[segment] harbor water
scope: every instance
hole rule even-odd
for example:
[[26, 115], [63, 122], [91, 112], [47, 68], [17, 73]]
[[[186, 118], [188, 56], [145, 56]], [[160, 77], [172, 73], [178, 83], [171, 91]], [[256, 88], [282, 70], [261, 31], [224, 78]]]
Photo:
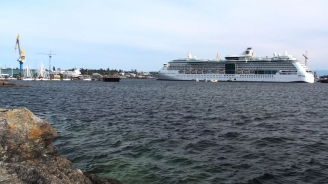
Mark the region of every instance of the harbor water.
[[0, 107], [7, 108], [26, 107], [36, 115], [48, 121], [57, 131], [58, 135], [53, 144], [57, 147], [60, 154], [72, 161], [75, 166], [85, 172], [94, 173], [100, 176], [118, 179], [127, 184], [144, 183], [156, 184], [213, 183], [271, 183], [324, 183], [328, 181], [328, 85], [320, 83], [309, 84], [303, 83], [287, 83], [191, 82], [144, 80], [123, 80], [117, 83], [73, 81], [49, 82], [33, 82], [15, 81], [30, 87], [8, 88], [0, 88]]

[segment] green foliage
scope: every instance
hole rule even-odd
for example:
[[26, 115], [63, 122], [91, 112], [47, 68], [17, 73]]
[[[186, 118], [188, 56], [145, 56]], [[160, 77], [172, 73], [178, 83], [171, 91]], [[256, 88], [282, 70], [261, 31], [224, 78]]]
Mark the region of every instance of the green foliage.
[[[111, 76], [116, 75], [121, 72], [123, 72], [123, 70], [119, 69], [121, 70], [113, 69], [108, 69], [110, 68], [105, 69], [99, 68], [101, 69], [88, 69], [80, 68], [80, 71], [82, 75], [92, 75], [94, 73], [98, 73], [102, 75], [104, 75]], [[72, 72], [75, 69], [71, 69]], [[135, 71], [137, 70], [133, 70], [133, 72]]]

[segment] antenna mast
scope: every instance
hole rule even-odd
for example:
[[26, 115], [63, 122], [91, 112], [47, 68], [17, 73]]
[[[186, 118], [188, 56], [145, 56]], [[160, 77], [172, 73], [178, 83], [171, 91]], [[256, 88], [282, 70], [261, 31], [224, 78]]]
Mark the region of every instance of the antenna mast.
[[307, 67], [307, 61], [308, 57], [307, 56], [307, 52], [306, 50], [304, 55], [303, 53], [303, 55], [305, 59], [305, 64]]
[[218, 53], [217, 52], [216, 59], [217, 60], [219, 61], [220, 59], [220, 57]]
[[51, 59], [52, 55], [56, 55], [57, 54], [52, 54], [50, 49], [50, 53], [35, 53], [38, 54], [42, 54], [50, 56], [49, 57], [49, 72], [52, 71], [51, 68]]

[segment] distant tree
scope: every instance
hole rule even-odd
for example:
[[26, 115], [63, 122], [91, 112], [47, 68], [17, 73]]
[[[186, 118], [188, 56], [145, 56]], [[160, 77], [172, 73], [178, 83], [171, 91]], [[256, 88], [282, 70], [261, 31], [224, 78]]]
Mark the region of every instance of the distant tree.
[[54, 65], [53, 67], [53, 71], [56, 71], [56, 69]]
[[[111, 76], [116, 75], [119, 73], [124, 72], [124, 70], [120, 69], [119, 70], [115, 69], [111, 69], [109, 68], [105, 69], [99, 68], [101, 69], [89, 69], [81, 68], [79, 69], [82, 75], [92, 75], [93, 73], [97, 73], [101, 75], [107, 75]], [[139, 72], [135, 69], [131, 69], [130, 73], [137, 73]], [[69, 69], [69, 71], [73, 71], [75, 69]]]

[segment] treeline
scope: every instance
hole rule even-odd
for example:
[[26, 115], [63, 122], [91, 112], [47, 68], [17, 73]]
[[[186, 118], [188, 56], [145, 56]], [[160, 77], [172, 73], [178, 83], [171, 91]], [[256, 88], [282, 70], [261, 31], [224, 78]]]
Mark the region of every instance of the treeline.
[[[88, 69], [80, 68], [80, 71], [82, 75], [92, 75], [94, 73], [98, 73], [102, 75], [116, 75], [122, 72], [124, 71], [120, 69], [121, 70], [113, 69], [108, 69], [110, 68], [105, 69], [99, 68], [101, 69]], [[132, 68], [131, 72], [133, 73], [137, 73], [137, 70], [135, 69], [133, 70]], [[70, 69], [70, 71], [72, 71], [75, 69]]]

